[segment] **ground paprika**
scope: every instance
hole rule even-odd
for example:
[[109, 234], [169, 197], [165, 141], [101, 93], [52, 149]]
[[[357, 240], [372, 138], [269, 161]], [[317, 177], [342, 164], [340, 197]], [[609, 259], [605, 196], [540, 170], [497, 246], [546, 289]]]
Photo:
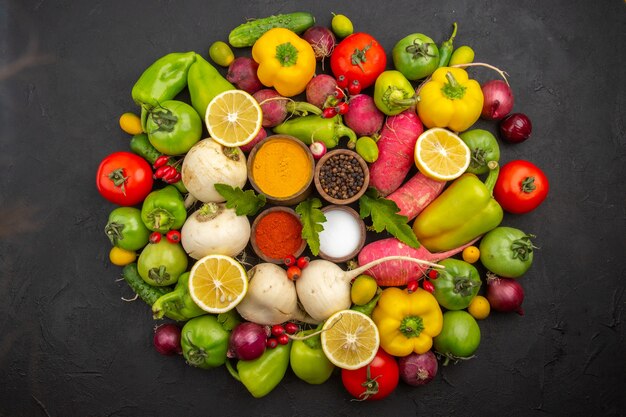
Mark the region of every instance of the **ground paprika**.
[[302, 239], [301, 234], [302, 230], [302, 226], [298, 218], [289, 213], [281, 211], [276, 211], [269, 213], [261, 218], [256, 226], [255, 235], [256, 243], [261, 252], [270, 258], [279, 259], [283, 259], [288, 256], [294, 254], [302, 246]]

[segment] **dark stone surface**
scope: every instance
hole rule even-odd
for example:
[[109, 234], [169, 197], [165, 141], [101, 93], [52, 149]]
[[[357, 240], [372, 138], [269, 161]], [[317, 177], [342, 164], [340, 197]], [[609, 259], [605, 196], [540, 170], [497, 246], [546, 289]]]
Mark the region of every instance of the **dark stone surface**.
[[[621, 1], [397, 1], [338, 2], [236, 1], [0, 1], [0, 308], [0, 416], [262, 415], [597, 416], [624, 416], [626, 360], [623, 320], [625, 297], [626, 166], [625, 85], [626, 4]], [[98, 162], [109, 153], [127, 148], [128, 136], [118, 128], [117, 119], [124, 111], [137, 111], [129, 95], [132, 84], [147, 65], [167, 52], [193, 50], [206, 56], [209, 45], [247, 18], [298, 10], [311, 10], [323, 26], [330, 23], [331, 11], [348, 14], [358, 30], [373, 33], [389, 52], [395, 41], [412, 32], [424, 32], [439, 42], [447, 38], [453, 20], [461, 26], [455, 45], [470, 44], [478, 58], [507, 70], [516, 96], [515, 110], [529, 114], [535, 127], [531, 140], [516, 146], [502, 145], [502, 162], [524, 157], [543, 168], [551, 181], [550, 196], [538, 210], [523, 216], [506, 215], [504, 223], [537, 235], [538, 252], [533, 267], [521, 281], [526, 291], [525, 316], [495, 314], [480, 323], [483, 339], [475, 360], [444, 368], [433, 383], [417, 390], [402, 384], [389, 398], [376, 404], [351, 402], [337, 374], [323, 386], [307, 386], [290, 373], [273, 393], [256, 401], [223, 368], [207, 371], [192, 369], [182, 359], [161, 357], [151, 346], [152, 320], [145, 304], [119, 301], [131, 292], [119, 279], [120, 269], [108, 263], [109, 243], [101, 230], [112, 207], [99, 196], [93, 181]], [[483, 68], [472, 72], [481, 82], [496, 76]], [[494, 132], [494, 124], [481, 122]]]

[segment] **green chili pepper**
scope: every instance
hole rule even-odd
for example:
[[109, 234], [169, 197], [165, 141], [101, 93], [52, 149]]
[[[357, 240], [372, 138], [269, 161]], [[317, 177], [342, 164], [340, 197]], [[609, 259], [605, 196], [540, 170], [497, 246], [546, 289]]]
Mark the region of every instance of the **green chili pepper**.
[[465, 244], [498, 226], [503, 218], [503, 211], [501, 207], [492, 195], [493, 188], [497, 179], [499, 168], [498, 163], [490, 160], [489, 165], [491, 170], [484, 184], [475, 174], [466, 173], [457, 179], [418, 215], [413, 225], [413, 230], [421, 244], [432, 252], [447, 251]]
[[237, 370], [234, 369], [230, 361], [226, 361], [226, 366], [232, 376], [237, 380], [243, 383], [250, 393], [256, 398], [260, 398], [271, 392], [282, 380], [289, 366], [291, 342], [285, 345], [279, 345], [273, 349], [269, 348], [257, 359], [245, 361], [239, 360], [236, 365]]
[[374, 99], [376, 107], [382, 112], [389, 116], [396, 115], [416, 104], [417, 100], [414, 89], [410, 82], [400, 71], [394, 70], [388, 70], [380, 74], [376, 80], [374, 90]]
[[171, 53], [160, 58], [151, 65], [144, 71], [135, 84], [132, 89], [131, 94], [134, 101], [143, 108], [147, 107], [152, 108], [167, 100], [172, 99], [184, 89], [187, 84], [187, 74], [190, 67], [196, 58], [195, 52], [188, 52], [184, 53]]
[[187, 76], [187, 81], [192, 105], [202, 119], [204, 120], [207, 107], [212, 99], [222, 92], [235, 89], [235, 87], [225, 78], [220, 74], [218, 70], [200, 55], [196, 55], [195, 61], [190, 67]]
[[[335, 367], [328, 359], [321, 347], [321, 343], [320, 334], [301, 340], [294, 340], [291, 348], [290, 357], [290, 364], [291, 368], [297, 377], [310, 384], [322, 384], [330, 378]], [[313, 329], [298, 333], [297, 336], [308, 336], [322, 328], [320, 324], [317, 329]]]
[[162, 296], [152, 305], [153, 319], [160, 319], [165, 316], [178, 321], [185, 321], [198, 316], [206, 314], [206, 312], [196, 305], [190, 295], [188, 285], [190, 272], [187, 272], [180, 275], [176, 286], [173, 291]]
[[447, 41], [443, 42], [439, 49], [439, 63], [438, 67], [443, 67], [448, 66], [453, 50], [453, 43], [456, 35], [457, 29], [457, 24], [455, 21], [453, 24], [453, 31], [450, 37]]
[[301, 140], [308, 145], [315, 141], [319, 142], [323, 142], [328, 149], [332, 148], [338, 145], [340, 138], [346, 136], [349, 138], [349, 147], [351, 142], [353, 147], [357, 140], [357, 136], [355, 132], [343, 124], [342, 119], [340, 115], [330, 118], [324, 118], [318, 115], [310, 115], [308, 116], [293, 118], [286, 121], [273, 128], [274, 133], [284, 134], [293, 136]]
[[382, 294], [382, 289], [378, 288], [375, 296], [367, 303], [363, 305], [356, 305], [356, 304], [351, 307], [351, 310], [357, 311], [371, 317], [372, 313], [376, 306]]
[[452, 258], [448, 258], [438, 263], [446, 268], [438, 271], [438, 278], [428, 280], [434, 285], [434, 290], [433, 294], [441, 306], [449, 310], [459, 310], [467, 308], [478, 292], [481, 286], [481, 280], [478, 270], [472, 265], [464, 261]]
[[[151, 164], [154, 164], [157, 158], [164, 155], [155, 148], [149, 141], [147, 134], [141, 133], [132, 137], [129, 144], [132, 152], [142, 157]], [[182, 164], [178, 163], [175, 158], [170, 158], [166, 165], [174, 166], [176, 170], [180, 173]], [[174, 186], [182, 193], [186, 193], [188, 192], [181, 179], [175, 183], [171, 184]]]
[[204, 315], [199, 317], [193, 318], [184, 325], [181, 332], [181, 344], [184, 358], [189, 365], [203, 369], [208, 369], [217, 367], [223, 365], [227, 360], [227, 354], [230, 332], [225, 330], [214, 315]]
[[182, 195], [174, 186], [168, 185], [162, 189], [151, 192], [144, 200], [141, 211], [142, 220], [148, 229], [164, 233], [170, 230], [177, 230], [181, 228], [187, 218], [187, 214]]

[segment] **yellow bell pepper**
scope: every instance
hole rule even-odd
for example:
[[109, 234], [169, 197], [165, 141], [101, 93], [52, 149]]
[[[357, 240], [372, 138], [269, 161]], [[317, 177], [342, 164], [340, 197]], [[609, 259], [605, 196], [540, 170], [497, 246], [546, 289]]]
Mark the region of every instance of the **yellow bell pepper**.
[[303, 92], [307, 84], [315, 74], [316, 66], [315, 54], [311, 45], [292, 31], [284, 28], [274, 28], [262, 35], [254, 44], [252, 48], [252, 58], [259, 64], [257, 75], [263, 85], [275, 88], [277, 92], [286, 97], [294, 96]]
[[430, 293], [420, 288], [411, 293], [395, 287], [390, 287], [383, 290], [377, 305], [372, 314], [372, 318], [378, 328], [380, 337], [380, 346], [389, 354], [400, 357], [409, 355], [413, 352], [421, 354], [425, 353], [431, 349], [434, 337], [442, 331], [443, 317], [441, 309], [435, 297]]
[[418, 115], [425, 126], [429, 128], [438, 127], [445, 127], [458, 132], [465, 131], [477, 121], [481, 114], [484, 99], [480, 84], [475, 80], [470, 80], [465, 69], [450, 67], [440, 67], [432, 74], [431, 79], [424, 84], [419, 93], [419, 101], [417, 107]]

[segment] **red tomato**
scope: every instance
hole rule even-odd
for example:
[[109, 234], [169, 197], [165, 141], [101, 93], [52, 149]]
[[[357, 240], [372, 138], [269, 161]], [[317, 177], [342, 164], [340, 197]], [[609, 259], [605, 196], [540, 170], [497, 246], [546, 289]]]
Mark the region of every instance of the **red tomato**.
[[336, 78], [345, 75], [349, 86], [355, 79], [359, 82], [361, 89], [365, 89], [373, 84], [378, 76], [386, 69], [386, 53], [380, 44], [371, 35], [364, 33], [353, 33], [336, 45], [330, 58], [331, 69]]
[[96, 179], [96, 183], [98, 190], [103, 197], [112, 203], [124, 206], [131, 206], [142, 202], [145, 198], [152, 190], [153, 182], [151, 166], [144, 159], [137, 155], [129, 152], [116, 152], [103, 159], [98, 169]]
[[399, 368], [395, 358], [380, 348], [372, 362], [367, 366], [354, 370], [350, 370], [342, 369], [341, 375], [343, 384], [347, 391], [354, 397], [358, 399], [371, 401], [385, 398], [393, 392], [397, 386], [399, 381]]
[[549, 188], [548, 180], [544, 173], [536, 166], [530, 162], [523, 160], [514, 160], [502, 166], [493, 192], [494, 197], [505, 211], [516, 214], [523, 214], [531, 211], [541, 204], [548, 194]]

